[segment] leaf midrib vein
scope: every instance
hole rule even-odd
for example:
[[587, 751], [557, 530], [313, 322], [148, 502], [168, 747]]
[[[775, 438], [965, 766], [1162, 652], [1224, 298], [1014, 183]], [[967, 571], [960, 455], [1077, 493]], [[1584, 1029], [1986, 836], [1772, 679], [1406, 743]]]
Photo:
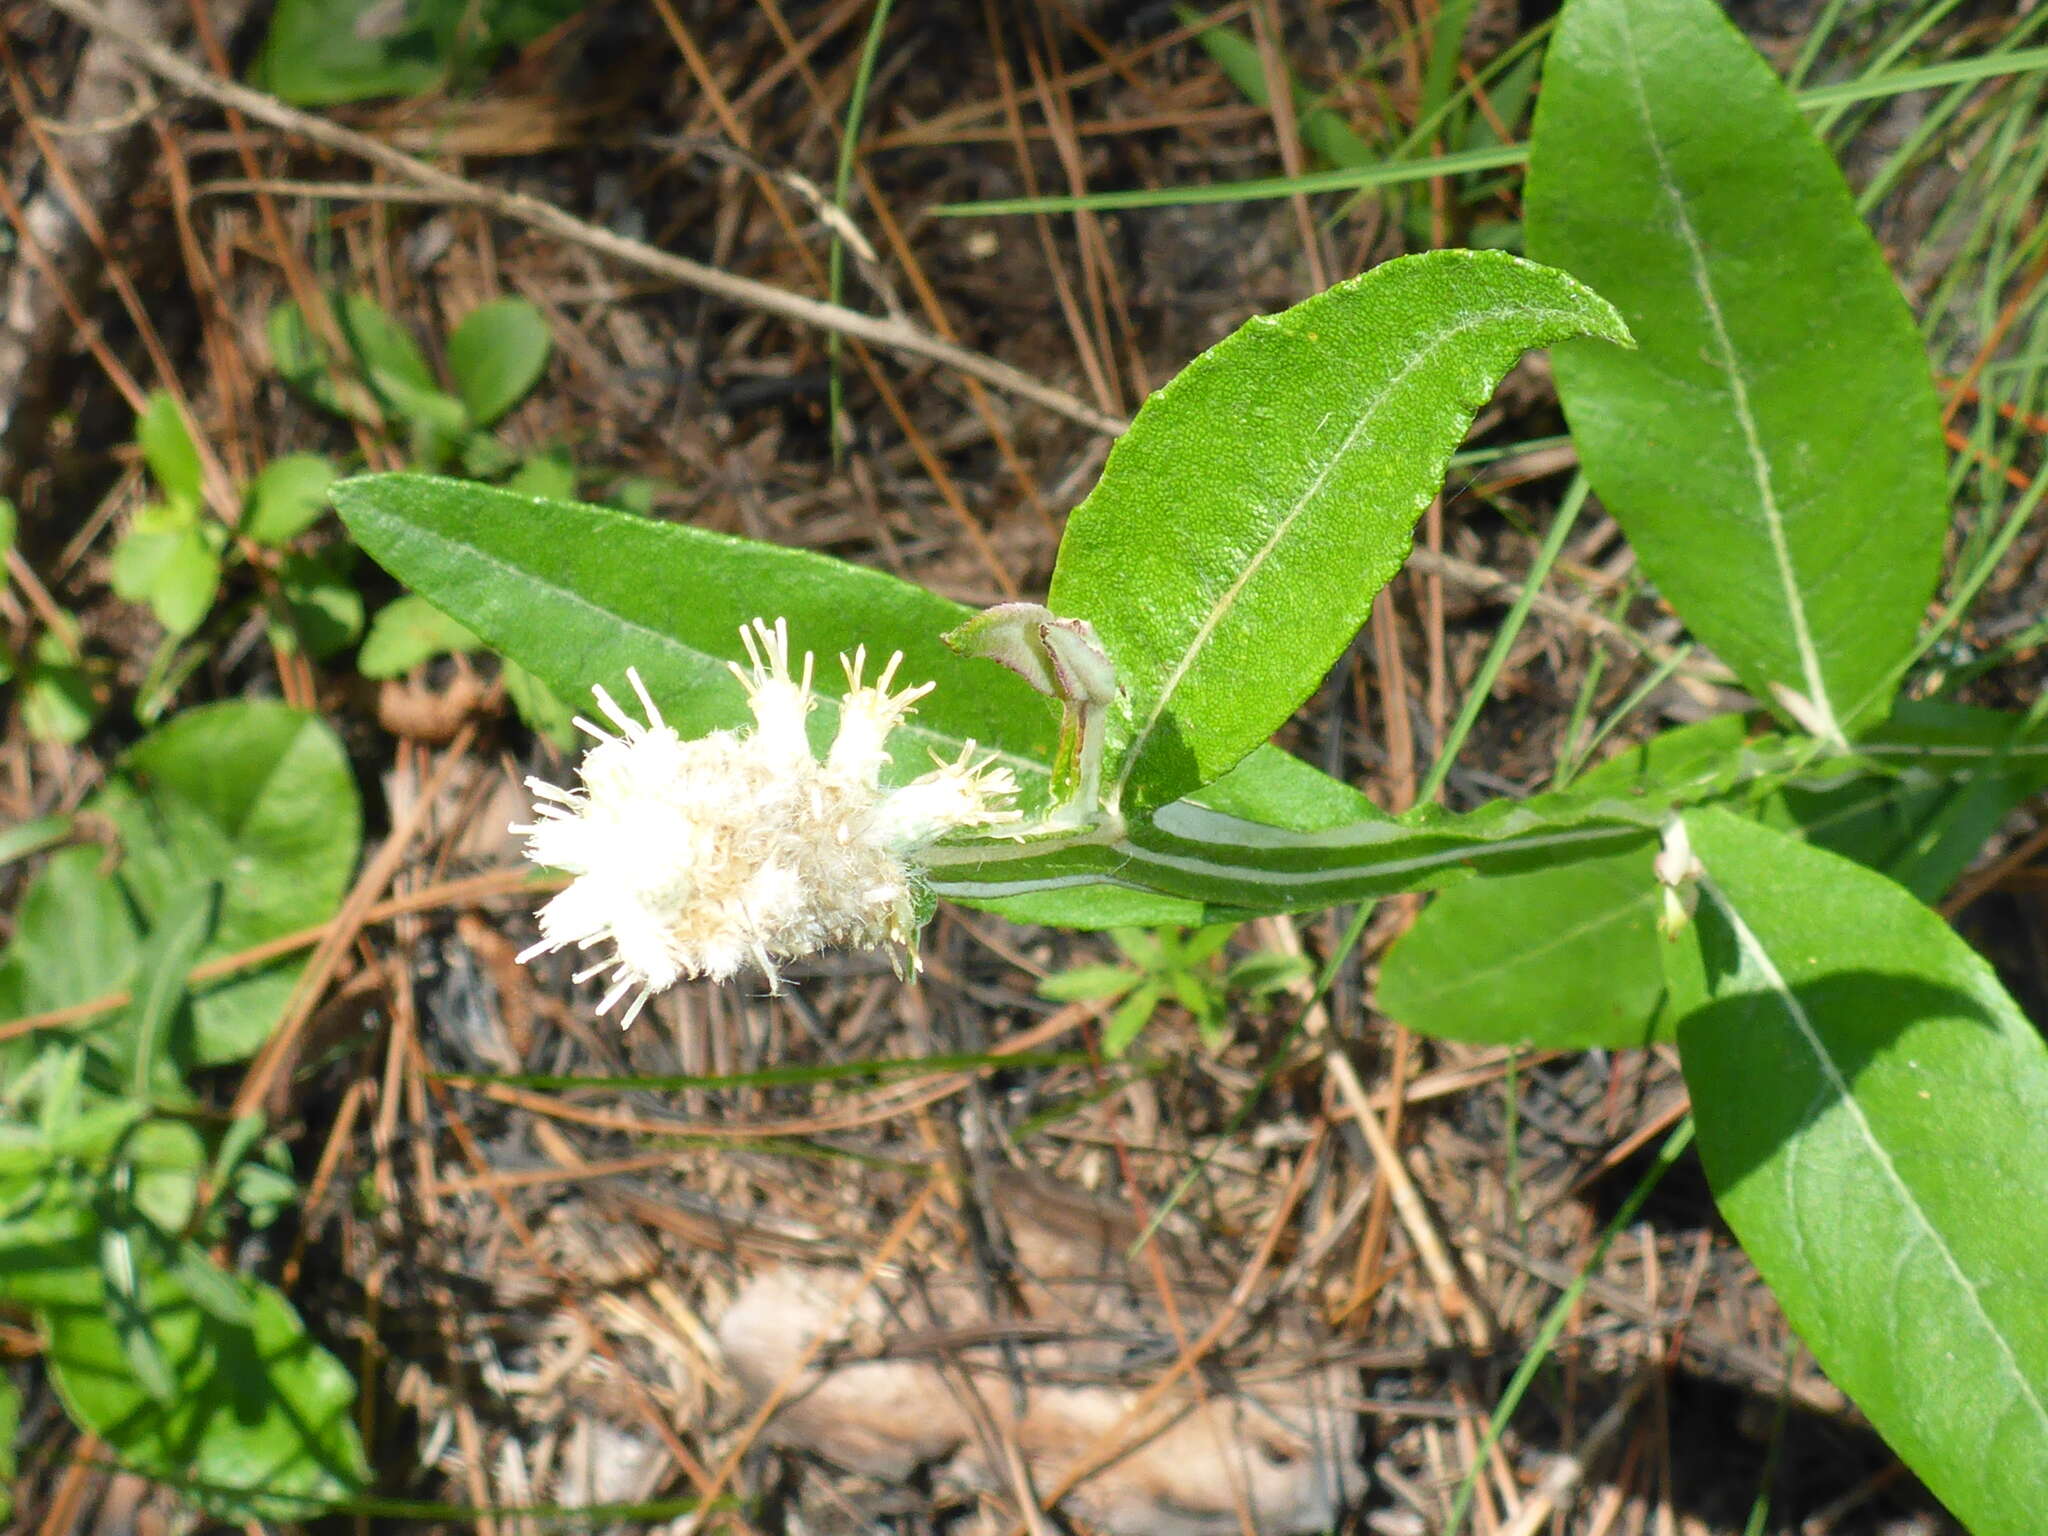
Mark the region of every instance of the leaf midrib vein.
[[1710, 877], [1702, 878], [1701, 885], [1725, 914], [1747, 959], [1757, 967], [1770, 990], [1800, 1034], [1906, 1212], [1941, 1258], [2003, 1359], [2008, 1375], [2048, 1436], [2048, 1407], [2039, 1396], [2005, 1336], [1984, 1305], [1979, 1286], [1964, 1272], [1941, 1233], [1917, 1201], [1886, 1148], [1878, 1138], [1864, 1110], [1793, 991], [1761, 941], [1743, 920], [1735, 905]]
[[1238, 596], [1272, 554], [1291, 527], [1307, 511], [1336, 467], [1345, 460], [1361, 435], [1368, 431], [1396, 388], [1446, 344], [1473, 329], [1511, 315], [1550, 315], [1575, 321], [1581, 317], [1542, 306], [1511, 306], [1488, 309], [1434, 335], [1385, 381], [1361, 412], [1359, 417], [1257, 551], [1215, 601], [1165, 681], [1145, 721], [1126, 749], [1123, 765], [1110, 797], [1112, 804], [1121, 797], [1149, 739], [1177, 691], [1207, 645], [1210, 637], [1235, 606]]
[[1638, 116], [1656, 168], [1659, 191], [1666, 197], [1686, 251], [1693, 283], [1708, 318], [1721, 368], [1729, 380], [1733, 411], [1741, 427], [1780, 584], [1807, 693], [1829, 738], [1840, 742], [1842, 734], [1811, 633], [1786, 534], [1768, 457], [1764, 452], [1747, 387], [1705, 259], [1705, 251], [1687, 211], [1651, 113], [1632, 29], [1625, 5], [1616, 9], [1617, 23], [1628, 58], [1628, 80]]

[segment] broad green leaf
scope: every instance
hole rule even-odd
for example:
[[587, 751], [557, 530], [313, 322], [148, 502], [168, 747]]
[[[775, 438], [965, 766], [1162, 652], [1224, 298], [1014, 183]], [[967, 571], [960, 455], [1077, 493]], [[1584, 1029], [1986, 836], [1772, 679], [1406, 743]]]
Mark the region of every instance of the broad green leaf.
[[545, 321], [535, 306], [523, 298], [506, 298], [484, 303], [468, 313], [447, 337], [447, 364], [472, 425], [485, 428], [500, 418], [531, 390], [546, 368], [551, 344]]
[[1257, 318], [1194, 361], [1146, 403], [1111, 453], [1099, 485], [1068, 519], [1048, 602], [1058, 614], [1090, 620], [1116, 664], [1128, 699], [1111, 724], [1107, 797], [1129, 812], [1167, 803], [1217, 778], [1268, 737], [1315, 687], [1364, 621], [1374, 596], [1407, 557], [1414, 523], [1441, 485], [1448, 458], [1500, 378], [1526, 349], [1579, 335], [1626, 343], [1628, 331], [1605, 301], [1570, 277], [1497, 253], [1442, 251], [1394, 260], [1274, 316]]
[[1421, 1034], [1481, 1043], [1534, 1043], [1549, 1049], [1645, 1045], [1670, 1027], [1661, 1006], [1666, 987], [1657, 926], [1660, 899], [1652, 868], [1655, 846], [1647, 835], [1624, 850], [1530, 873], [1475, 880], [1440, 892], [1382, 962], [1374, 1002], [1385, 1014]]
[[968, 738], [997, 753], [1025, 782], [1042, 788], [1057, 734], [1053, 706], [999, 668], [955, 656], [938, 638], [968, 615], [961, 606], [886, 575], [803, 550], [769, 545], [593, 506], [545, 502], [470, 482], [384, 474], [345, 481], [334, 489], [335, 504], [361, 547], [413, 591], [475, 632], [492, 649], [531, 672], [562, 699], [581, 703], [595, 684], [620, 693], [627, 667], [636, 667], [671, 724], [688, 738], [748, 721], [744, 695], [727, 664], [744, 658], [738, 630], [754, 618], [788, 618], [792, 650], [816, 653], [819, 706], [812, 717], [815, 741], [831, 739], [845, 682], [835, 657], [865, 646], [870, 670], [895, 649], [905, 652], [898, 678], [937, 684], [893, 740], [895, 776], [914, 777], [930, 768], [929, 752], [955, 757]]
[[1976, 1536], [2032, 1536], [2048, 1503], [2048, 1308], [2041, 1304], [2048, 1254], [2048, 1047], [1984, 963], [1937, 916], [1883, 877], [1711, 808], [1687, 814], [1693, 848], [1705, 867], [1694, 940], [1671, 946], [1680, 1047], [1704, 1164], [1721, 1209], [1824, 1371], [1848, 1393], [1904, 1461]]
[[199, 1177], [208, 1164], [204, 1146], [197, 1132], [180, 1120], [155, 1119], [138, 1126], [123, 1147], [123, 1157], [133, 1165], [132, 1205], [161, 1233], [168, 1237], [180, 1234], [195, 1209]]
[[203, 482], [199, 455], [174, 398], [164, 390], [151, 391], [144, 410], [137, 415], [137, 442], [153, 475], [169, 496], [197, 508], [203, 498]]
[[[200, 959], [226, 956], [331, 917], [353, 873], [360, 842], [361, 816], [353, 779], [341, 744], [318, 718], [269, 702], [230, 702], [187, 711], [133, 747], [91, 807], [117, 827], [123, 855], [119, 874], [134, 905], [147, 921], [158, 922], [195, 880], [221, 882], [220, 915]], [[189, 1020], [173, 1029], [171, 1057], [185, 1065], [236, 1060], [254, 1051], [271, 1028], [300, 966], [290, 959], [193, 989]]]
[[[1017, 772], [1028, 805], [1042, 798], [1056, 732], [1053, 706], [1004, 668], [955, 656], [937, 637], [965, 620], [968, 610], [894, 578], [815, 555], [584, 505], [545, 503], [469, 482], [377, 475], [340, 484], [335, 504], [362, 547], [408, 585], [570, 700], [597, 683], [619, 690], [627, 666], [637, 667], [669, 722], [687, 737], [746, 722], [744, 699], [726, 664], [740, 656], [738, 625], [754, 617], [789, 617], [794, 648], [820, 654], [814, 741], [830, 739], [843, 680], [825, 658], [864, 644], [871, 658], [904, 650], [899, 677], [938, 683], [893, 742], [897, 777], [922, 773], [932, 752], [953, 757], [969, 737]], [[957, 851], [960, 862], [932, 870], [937, 892], [1024, 920], [1090, 927], [1148, 923], [1196, 926], [1249, 913], [1291, 911], [1462, 879], [1477, 862], [1517, 868], [1641, 837], [1639, 808], [1568, 802], [1500, 807], [1475, 817], [1394, 822], [1354, 792], [1267, 747], [1189, 802], [1137, 820], [1122, 839], [1040, 856], [1014, 847]]]
[[1665, 597], [1759, 697], [1818, 734], [1838, 738], [1884, 712], [1936, 582], [1948, 512], [1936, 400], [1916, 326], [1836, 167], [1779, 81], [1711, 0], [1571, 0], [1549, 48], [1526, 185], [1529, 251], [1589, 282], [1618, 306], [1639, 342], [1635, 353], [1578, 344], [1557, 347], [1553, 369], [1585, 470]]
[[259, 544], [281, 549], [318, 520], [327, 509], [328, 489], [339, 476], [329, 459], [313, 454], [290, 454], [273, 460], [256, 476], [249, 489], [241, 532]]
[[363, 676], [374, 679], [400, 677], [426, 661], [444, 654], [470, 652], [481, 644], [477, 637], [467, 628], [418, 595], [406, 594], [386, 605], [372, 620], [357, 656], [357, 667]]
[[[1654, 926], [1660, 900], [1652, 868], [1656, 845], [1647, 835], [1632, 847], [1554, 868], [1474, 880], [1441, 892], [1389, 952], [1380, 971], [1377, 1001], [1386, 1013], [1424, 1034], [1481, 1043], [1530, 1043], [1547, 1048], [1626, 1047], [1669, 1035], [1661, 941]], [[1929, 901], [1947, 889], [2005, 815], [2048, 782], [2048, 740], [2038, 736], [2000, 758], [2020, 722], [1997, 712], [1903, 701], [1895, 718], [1858, 742], [1873, 766], [1847, 773], [1826, 764], [1760, 791], [1734, 784], [1726, 800], [1764, 823], [1883, 871]], [[1674, 801], [1665, 787], [1744, 749], [1741, 717], [1725, 716], [1664, 734], [1598, 767], [1578, 782], [1579, 793], [1601, 789]]]
[[248, 1297], [250, 1322], [236, 1327], [198, 1304], [175, 1270], [147, 1263], [139, 1273], [142, 1320], [176, 1387], [166, 1401], [156, 1401], [135, 1377], [96, 1268], [75, 1270], [63, 1295], [44, 1295], [35, 1305], [48, 1339], [46, 1358], [54, 1385], [79, 1426], [101, 1437], [124, 1463], [182, 1488], [190, 1500], [227, 1518], [303, 1519], [362, 1489], [369, 1477], [352, 1419], [355, 1386], [342, 1364], [312, 1341], [292, 1307], [271, 1287], [220, 1276]]

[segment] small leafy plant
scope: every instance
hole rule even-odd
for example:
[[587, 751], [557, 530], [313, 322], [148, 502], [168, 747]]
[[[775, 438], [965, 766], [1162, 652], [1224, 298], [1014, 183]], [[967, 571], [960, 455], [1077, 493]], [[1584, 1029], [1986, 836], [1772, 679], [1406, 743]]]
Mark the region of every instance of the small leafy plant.
[[346, 1369], [313, 1340], [280, 1292], [217, 1264], [214, 1249], [268, 1226], [298, 1199], [289, 1159], [257, 1114], [231, 1120], [203, 1108], [192, 1074], [253, 1056], [275, 1028], [303, 965], [295, 957], [262, 961], [263, 945], [331, 918], [360, 857], [360, 805], [341, 744], [318, 719], [275, 703], [229, 703], [188, 710], [136, 744], [76, 819], [37, 831], [44, 844], [97, 828], [105, 839], [58, 847], [27, 887], [0, 968], [0, 1019], [32, 1019], [95, 1005], [126, 977], [129, 999], [70, 1033], [11, 1033], [0, 1041], [0, 1301], [29, 1312], [46, 1342], [45, 1357], [70, 1414], [129, 1465], [184, 1488], [197, 1503], [229, 1519], [300, 1517], [364, 1486], [367, 1471], [351, 1418], [355, 1387]]
[[1082, 965], [1048, 976], [1039, 987], [1040, 995], [1055, 1001], [1098, 1001], [1117, 1004], [1102, 1035], [1104, 1051], [1119, 1056], [1142, 1034], [1163, 1002], [1177, 1003], [1192, 1018], [1206, 1047], [1219, 1051], [1231, 1037], [1229, 1010], [1233, 997], [1256, 1003], [1288, 989], [1309, 974], [1305, 958], [1264, 950], [1226, 965], [1223, 952], [1239, 925], [1217, 924], [1195, 930], [1112, 928], [1109, 937], [1128, 963]]
[[[578, 786], [539, 786], [532, 850], [576, 877], [549, 909], [539, 950], [596, 945], [607, 1006], [691, 974], [766, 973], [834, 944], [890, 947], [904, 964], [935, 896], [1047, 925], [1197, 930], [1174, 954], [1139, 943], [1136, 970], [1054, 983], [1122, 990], [1120, 1038], [1199, 967], [1219, 925], [1424, 890], [1443, 894], [1387, 962], [1379, 1002], [1419, 1030], [1556, 1047], [1677, 1042], [1707, 1174], [1724, 1213], [1819, 1359], [1922, 1478], [1981, 1536], [2035, 1531], [2048, 1488], [2048, 1048], [1991, 971], [1924, 903], [1947, 887], [2013, 805], [2048, 781], [2043, 711], [2009, 717], [1936, 699], [1922, 666], [1962, 607], [1929, 624], [1949, 521], [1939, 410], [1912, 320], [1833, 164], [1776, 78], [1708, 0], [1571, 0], [1548, 50], [1534, 130], [1522, 258], [1454, 249], [1392, 261], [1221, 341], [1146, 403], [1066, 529], [1045, 609], [977, 617], [926, 590], [808, 553], [430, 476], [372, 476], [338, 485], [335, 501], [361, 545], [422, 597], [566, 697], [632, 684], [635, 713], [604, 692]], [[1393, 816], [1269, 743], [1358, 632], [1476, 412], [1525, 349], [1548, 346], [1585, 479], [1628, 533], [1644, 573], [1757, 706], [1656, 737], [1543, 796]], [[457, 452], [473, 420], [438, 404], [414, 417], [433, 453]], [[432, 387], [416, 368], [367, 373], [379, 410]]]

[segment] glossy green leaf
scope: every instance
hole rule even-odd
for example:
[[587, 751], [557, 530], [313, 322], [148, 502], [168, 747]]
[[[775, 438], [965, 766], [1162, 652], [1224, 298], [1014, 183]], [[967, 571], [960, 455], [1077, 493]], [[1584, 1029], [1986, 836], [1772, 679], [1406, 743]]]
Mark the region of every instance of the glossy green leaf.
[[220, 1275], [248, 1297], [250, 1321], [242, 1327], [227, 1323], [197, 1303], [175, 1270], [146, 1263], [139, 1272], [142, 1322], [168, 1370], [175, 1389], [160, 1402], [136, 1378], [96, 1270], [78, 1269], [63, 1295], [45, 1295], [35, 1307], [48, 1339], [46, 1358], [54, 1384], [72, 1417], [130, 1467], [181, 1486], [192, 1501], [229, 1518], [301, 1519], [363, 1488], [369, 1475], [352, 1419], [354, 1385], [345, 1367], [311, 1340], [296, 1313], [273, 1288]]
[[1553, 367], [1584, 469], [1638, 552], [1643, 569], [1691, 627], [1759, 695], [1807, 729], [1837, 737], [1883, 713], [1934, 589], [1948, 514], [1937, 407], [1918, 331], [1833, 162], [1775, 76], [1711, 0], [1571, 0], [1549, 48], [1525, 194], [1529, 250], [1590, 283], [1619, 307], [1640, 344], [1634, 353], [1577, 344], [1558, 346]]
[[505, 298], [484, 303], [468, 313], [448, 335], [447, 365], [472, 424], [482, 428], [498, 420], [531, 390], [545, 370], [552, 342], [540, 311], [524, 298]]
[[2048, 1503], [2048, 1308], [2041, 1304], [2048, 1220], [2048, 1047], [1984, 963], [1934, 914], [1886, 879], [1720, 810], [1687, 814], [1693, 848], [1705, 867], [1694, 940], [1671, 945], [1681, 1051], [1705, 1168], [1723, 1212], [1824, 1371], [1849, 1394], [1899, 1455], [1976, 1536], [2032, 1536]]
[[1444, 251], [1393, 260], [1275, 316], [1257, 318], [1195, 360], [1145, 404], [1111, 453], [1099, 485], [1070, 517], [1048, 599], [1056, 613], [1090, 620], [1115, 662], [1128, 698], [1111, 725], [1108, 797], [1130, 812], [1171, 801], [1218, 777], [1273, 733], [1313, 689], [1362, 624], [1374, 596], [1407, 557], [1414, 522], [1440, 488], [1448, 458], [1501, 377], [1525, 349], [1580, 335], [1625, 343], [1628, 333], [1607, 302], [1569, 277], [1499, 253]]
[[200, 458], [174, 398], [164, 390], [151, 391], [144, 410], [137, 417], [137, 442], [153, 475], [169, 496], [197, 508], [203, 497], [203, 484]]
[[[320, 719], [270, 702], [230, 702], [187, 711], [130, 750], [91, 808], [112, 822], [120, 835], [123, 888], [146, 921], [158, 922], [195, 881], [219, 881], [222, 891], [220, 914], [200, 959], [224, 956], [324, 921], [335, 911], [353, 873], [360, 843], [361, 815], [352, 774], [339, 742]], [[288, 960], [193, 989], [190, 1013], [171, 1034], [171, 1058], [187, 1065], [240, 1059], [260, 1046], [290, 989], [301, 962]]]
[[405, 594], [383, 607], [373, 619], [357, 656], [357, 667], [364, 677], [382, 679], [402, 676], [429, 659], [445, 654], [470, 652], [482, 644], [468, 628], [416, 594]]
[[282, 548], [317, 521], [327, 510], [329, 488], [338, 477], [332, 462], [316, 454], [290, 454], [274, 459], [259, 472], [249, 489], [241, 532], [254, 541], [267, 547]]

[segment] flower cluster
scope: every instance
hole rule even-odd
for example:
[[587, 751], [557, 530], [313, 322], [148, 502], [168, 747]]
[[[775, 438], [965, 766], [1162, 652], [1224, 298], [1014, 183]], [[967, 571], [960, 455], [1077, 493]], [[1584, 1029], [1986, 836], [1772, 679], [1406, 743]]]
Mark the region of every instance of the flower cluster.
[[1014, 778], [967, 747], [959, 757], [894, 790], [879, 787], [889, 735], [933, 685], [890, 691], [901, 653], [894, 655], [872, 684], [864, 683], [865, 650], [840, 658], [847, 677], [836, 738], [822, 763], [810, 748], [804, 723], [815, 702], [810, 654], [792, 676], [785, 621], [755, 621], [740, 632], [753, 666], [732, 668], [746, 689], [755, 725], [686, 742], [663, 719], [635, 670], [627, 673], [648, 722], [633, 719], [601, 686], [592, 690], [611, 731], [580, 718], [575, 723], [596, 740], [579, 767], [580, 789], [527, 780], [537, 800], [533, 823], [511, 829], [526, 836], [529, 858], [575, 876], [539, 913], [542, 939], [518, 957], [521, 961], [571, 946], [603, 952], [576, 980], [609, 976], [599, 1014], [632, 996], [621, 1025], [630, 1024], [651, 995], [688, 976], [724, 981], [751, 964], [778, 986], [778, 964], [829, 948], [892, 947], [900, 969], [914, 968], [918, 853], [953, 830], [1013, 822]]

